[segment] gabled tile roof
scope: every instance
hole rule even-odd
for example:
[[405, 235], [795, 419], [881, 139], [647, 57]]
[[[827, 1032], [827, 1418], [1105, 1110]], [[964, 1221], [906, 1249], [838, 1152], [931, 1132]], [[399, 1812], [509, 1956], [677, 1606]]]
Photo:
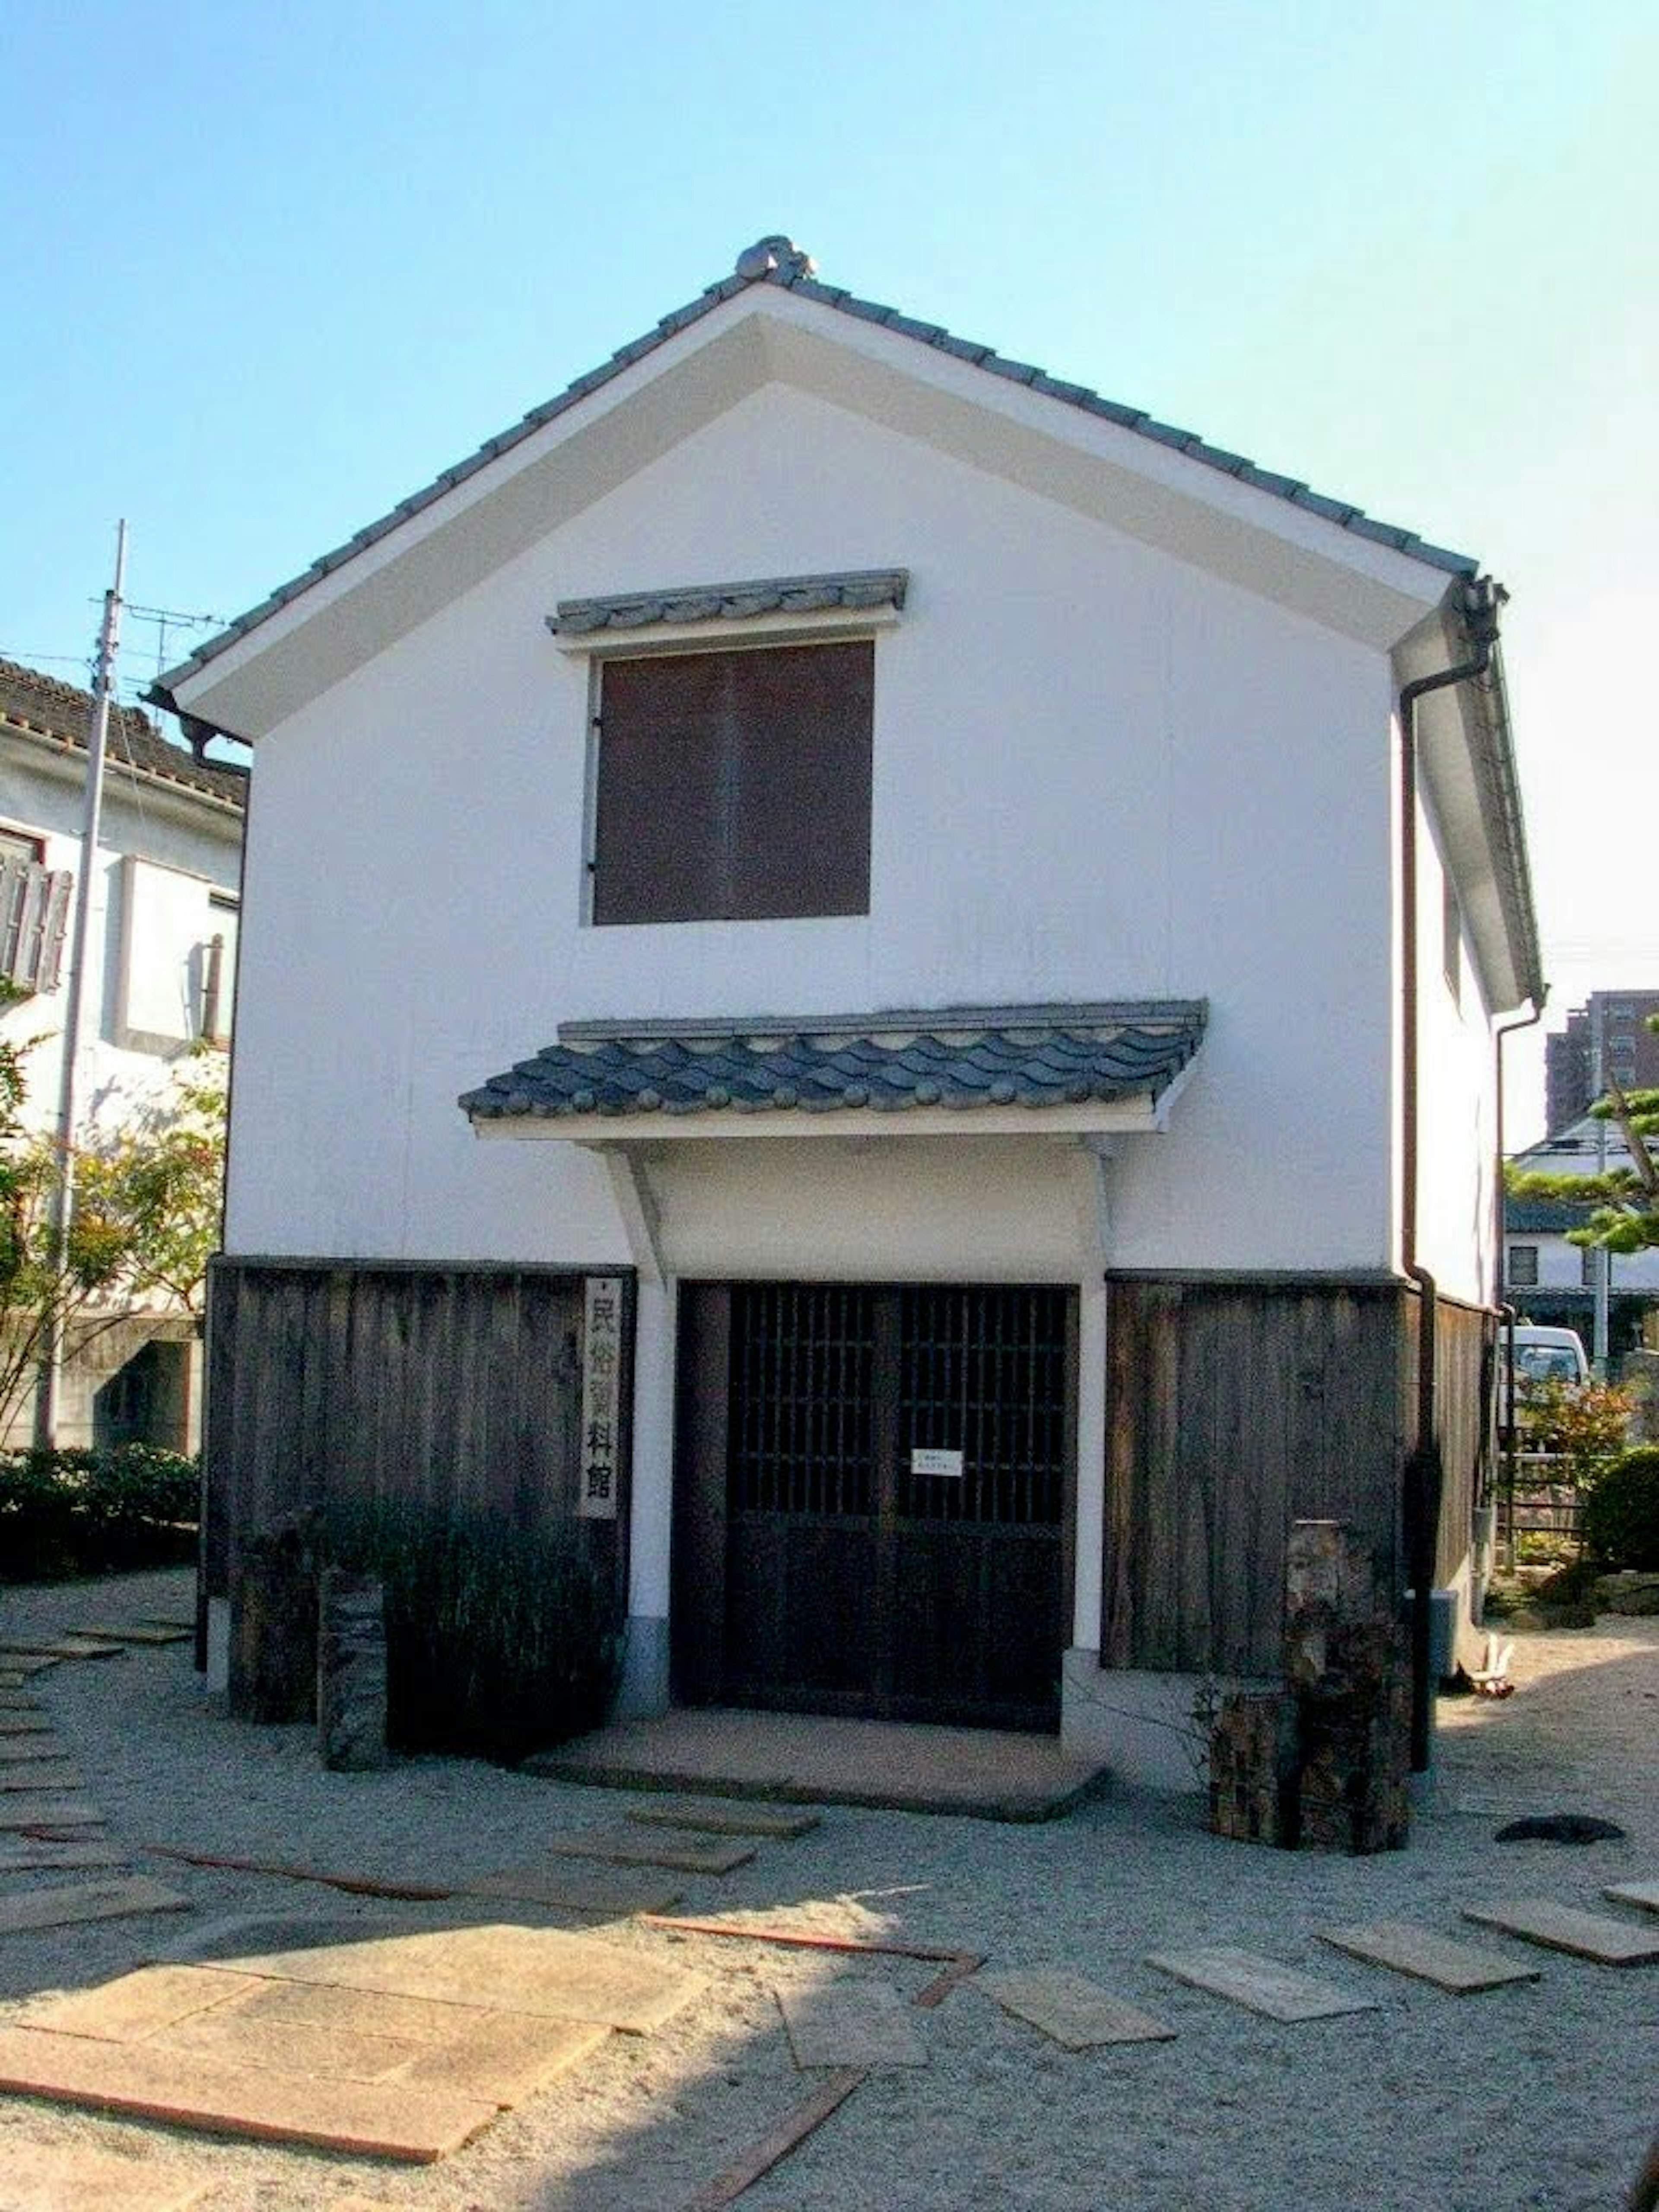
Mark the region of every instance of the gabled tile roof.
[[164, 676], [149, 696], [157, 703], [171, 706], [170, 691], [301, 594], [726, 302], [758, 283], [789, 290], [855, 320], [880, 325], [896, 334], [1121, 428], [1340, 526], [1356, 536], [1413, 557], [1451, 575], [1474, 577], [1479, 570], [1474, 559], [1428, 543], [1408, 529], [1373, 520], [1354, 504], [1318, 494], [1298, 479], [1267, 469], [1134, 408], [1108, 399], [1087, 386], [1054, 378], [1036, 366], [1014, 361], [984, 344], [817, 280], [812, 260], [785, 237], [765, 237], [740, 255], [733, 274], [706, 288], [697, 298], [660, 319], [656, 325], [437, 477], [270, 594]]
[[1207, 1008], [1202, 1000], [881, 1012], [873, 1016], [757, 1018], [752, 1022], [566, 1025], [555, 1042], [459, 1101], [475, 1122], [517, 1118], [688, 1116], [712, 1111], [900, 1114], [916, 1109], [1056, 1108], [1148, 1095], [1155, 1101], [1194, 1056], [1203, 1036]]
[[[112, 707], [106, 743], [109, 765], [140, 779], [171, 785], [244, 811], [247, 778], [238, 771], [198, 761], [191, 753], [164, 738], [153, 721], [136, 708]], [[18, 663], [0, 658], [0, 729], [11, 729], [50, 740], [64, 751], [85, 753], [94, 701], [90, 693]]]

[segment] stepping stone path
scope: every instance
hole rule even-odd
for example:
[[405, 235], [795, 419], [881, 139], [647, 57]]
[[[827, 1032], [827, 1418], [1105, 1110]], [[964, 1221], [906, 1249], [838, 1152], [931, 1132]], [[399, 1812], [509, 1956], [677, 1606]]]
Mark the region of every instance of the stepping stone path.
[[1607, 1965], [1626, 1966], [1659, 1962], [1659, 1930], [1607, 1916], [1564, 1906], [1547, 1899], [1522, 1899], [1465, 1909], [1463, 1917], [1543, 1947]]
[[177, 1621], [138, 1621], [118, 1626], [88, 1625], [71, 1632], [77, 1638], [115, 1645], [162, 1646], [193, 1640], [194, 1626]]
[[612, 2031], [646, 2034], [670, 2018], [701, 1989], [697, 1978], [622, 1948], [544, 1929], [490, 1927], [419, 1930], [247, 1955], [219, 1963], [157, 1965], [35, 2008], [21, 2026], [0, 2030], [0, 2087], [207, 2129], [422, 2163], [442, 2157], [596, 2049]]
[[592, 1829], [571, 1832], [551, 1839], [546, 1848], [557, 1856], [594, 1859], [621, 1866], [659, 1868], [683, 1872], [721, 1875], [753, 1859], [756, 1851], [753, 1844], [714, 1840], [690, 1834], [641, 1837], [625, 1826], [612, 1830]]
[[1379, 2009], [1373, 2000], [1352, 1996], [1339, 1987], [1292, 1970], [1274, 1960], [1230, 1947], [1218, 1946], [1183, 1953], [1151, 1954], [1146, 1962], [1184, 1984], [1226, 1998], [1250, 2010], [1282, 2022], [1296, 2022]]
[[1061, 1971], [982, 1972], [979, 1984], [1004, 2010], [1030, 2024], [1067, 2050], [1082, 2051], [1115, 2044], [1174, 2039], [1176, 2030], [1124, 2002], [1082, 1977]]
[[629, 1825], [657, 1828], [678, 1828], [712, 1835], [794, 1840], [818, 1826], [820, 1815], [810, 1811], [775, 1809], [734, 1802], [687, 1803], [631, 1809], [626, 1816]]
[[927, 2051], [916, 2030], [915, 2011], [891, 1983], [863, 1981], [832, 1983], [805, 1990], [777, 1990], [775, 1994], [799, 2068], [921, 2068], [928, 2063]]
[[189, 1899], [143, 1877], [46, 1886], [33, 1877], [98, 1869], [108, 1876], [132, 1868], [129, 1855], [110, 1837], [100, 1808], [79, 1792], [82, 1781], [46, 1711], [25, 1693], [12, 1692], [0, 1715], [0, 1939], [32, 1929], [185, 1908]]
[[1409, 1977], [1423, 1979], [1451, 1994], [1472, 1994], [1518, 1983], [1535, 1982], [1540, 1978], [1540, 1969], [1519, 1965], [1497, 1954], [1441, 1936], [1433, 1931], [1412, 1923], [1387, 1922], [1318, 1931], [1321, 1941], [1348, 1954]]
[[[3, 2203], [28, 2207], [28, 2212], [186, 2212], [203, 2203], [214, 2184], [214, 2177], [173, 2161], [114, 2155], [78, 2146], [70, 2149], [21, 2141], [9, 2133], [6, 2139]], [[344, 2200], [331, 2200], [333, 2212], [339, 2212]]]
[[1609, 1886], [1602, 1893], [1609, 1900], [1631, 1905], [1651, 1912], [1659, 1912], [1659, 1881], [1651, 1881]]

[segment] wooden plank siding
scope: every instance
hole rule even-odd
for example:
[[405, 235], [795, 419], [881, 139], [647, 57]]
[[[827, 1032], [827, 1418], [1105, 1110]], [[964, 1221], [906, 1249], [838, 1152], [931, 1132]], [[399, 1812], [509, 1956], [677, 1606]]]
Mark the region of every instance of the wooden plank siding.
[[[1407, 1578], [1401, 1497], [1406, 1455], [1416, 1442], [1419, 1291], [1409, 1282], [1305, 1283], [1118, 1279], [1109, 1283], [1108, 1420], [1102, 1656], [1105, 1666], [1249, 1675], [1278, 1671], [1285, 1540], [1297, 1518], [1338, 1518], [1370, 1549], [1383, 1577], [1402, 1595]], [[1436, 1308], [1436, 1429], [1443, 1468], [1435, 1580], [1449, 1585], [1469, 1553], [1473, 1514], [1491, 1487], [1496, 1318], [1491, 1312], [1441, 1297]]]
[[1330, 1517], [1348, 1523], [1396, 1589], [1401, 1587], [1401, 1471], [1415, 1419], [1406, 1352], [1416, 1303], [1403, 1285], [1115, 1279], [1109, 1281], [1108, 1420], [1102, 1661], [1108, 1667], [1253, 1676], [1277, 1672], [1279, 1656], [1285, 1542], [1293, 1520]]
[[[398, 1266], [353, 1261], [247, 1261], [228, 1256], [215, 1261], [210, 1280], [205, 1427], [204, 1582], [211, 1595], [228, 1593], [239, 1541], [292, 1515], [331, 1504], [396, 1498], [450, 1516], [507, 1522], [525, 1530], [575, 1517], [580, 1463], [580, 1349], [585, 1273], [550, 1268]], [[618, 1519], [584, 1522], [591, 1548], [621, 1579], [626, 1559], [626, 1492]], [[623, 1270], [625, 1281], [624, 1358], [631, 1356], [633, 1284]]]
[[[1435, 1580], [1442, 1586], [1450, 1583], [1467, 1552], [1474, 1511], [1488, 1499], [1495, 1448], [1495, 1369], [1498, 1318], [1494, 1314], [1443, 1298], [1437, 1300], [1436, 1318], [1437, 1428], [1442, 1459], [1442, 1503], [1437, 1538]], [[1411, 1389], [1414, 1393], [1416, 1348], [1413, 1308], [1412, 1336], [1407, 1350]]]

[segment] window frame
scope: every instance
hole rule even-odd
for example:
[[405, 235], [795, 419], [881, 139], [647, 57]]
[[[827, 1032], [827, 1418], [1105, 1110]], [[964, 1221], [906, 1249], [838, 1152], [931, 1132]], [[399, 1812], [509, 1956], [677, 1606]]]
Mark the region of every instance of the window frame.
[[[867, 918], [874, 902], [874, 753], [881, 638], [898, 623], [904, 598], [902, 586], [891, 601], [882, 605], [832, 608], [807, 614], [769, 614], [737, 620], [658, 623], [647, 629], [623, 628], [568, 635], [553, 632], [561, 653], [586, 663], [585, 745], [578, 919], [582, 928], [657, 928], [689, 926], [684, 921], [597, 921], [597, 850], [604, 675], [611, 662], [708, 653], [721, 655], [817, 645], [868, 643], [872, 654], [870, 883], [866, 907], [859, 914], [769, 918], [779, 921], [856, 921]], [[702, 926], [724, 923], [724, 917], [702, 917]], [[744, 925], [768, 918], [743, 918]], [[908, 572], [894, 571], [907, 582]]]
[[[1536, 1289], [1539, 1285], [1539, 1248], [1536, 1243], [1516, 1243], [1510, 1244], [1505, 1256], [1505, 1285], [1511, 1289]], [[1531, 1273], [1516, 1273], [1516, 1264], [1523, 1256]]]

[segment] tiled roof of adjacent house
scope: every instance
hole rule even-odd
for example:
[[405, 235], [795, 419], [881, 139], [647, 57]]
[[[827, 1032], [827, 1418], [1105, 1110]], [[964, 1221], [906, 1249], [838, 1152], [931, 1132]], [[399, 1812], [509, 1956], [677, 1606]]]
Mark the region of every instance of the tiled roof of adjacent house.
[[1474, 576], [1479, 566], [1471, 557], [1431, 544], [1407, 529], [1374, 520], [1352, 503], [1320, 495], [1298, 479], [1268, 469], [1079, 384], [1055, 378], [1036, 366], [1011, 359], [991, 347], [817, 280], [812, 260], [785, 237], [766, 237], [739, 256], [736, 270], [587, 373], [338, 546], [228, 626], [161, 679], [161, 690], [188, 678], [293, 599], [735, 296], [760, 283], [787, 289], [852, 319], [872, 324], [1123, 428], [1380, 544], [1457, 576]]
[[[246, 805], [246, 776], [234, 770], [198, 760], [190, 751], [165, 739], [151, 719], [135, 708], [112, 707], [108, 726], [106, 754], [110, 765], [139, 778], [173, 785], [242, 811]], [[13, 729], [53, 743], [64, 751], [86, 751], [94, 701], [91, 693], [18, 663], [0, 658], [0, 729]]]
[[475, 1121], [529, 1117], [691, 1115], [711, 1111], [902, 1114], [913, 1109], [1058, 1108], [1147, 1094], [1155, 1100], [1194, 1056], [1203, 1034], [1207, 1008], [1202, 1000], [882, 1012], [878, 1015], [723, 1022], [569, 1024], [556, 1042], [459, 1100]]

